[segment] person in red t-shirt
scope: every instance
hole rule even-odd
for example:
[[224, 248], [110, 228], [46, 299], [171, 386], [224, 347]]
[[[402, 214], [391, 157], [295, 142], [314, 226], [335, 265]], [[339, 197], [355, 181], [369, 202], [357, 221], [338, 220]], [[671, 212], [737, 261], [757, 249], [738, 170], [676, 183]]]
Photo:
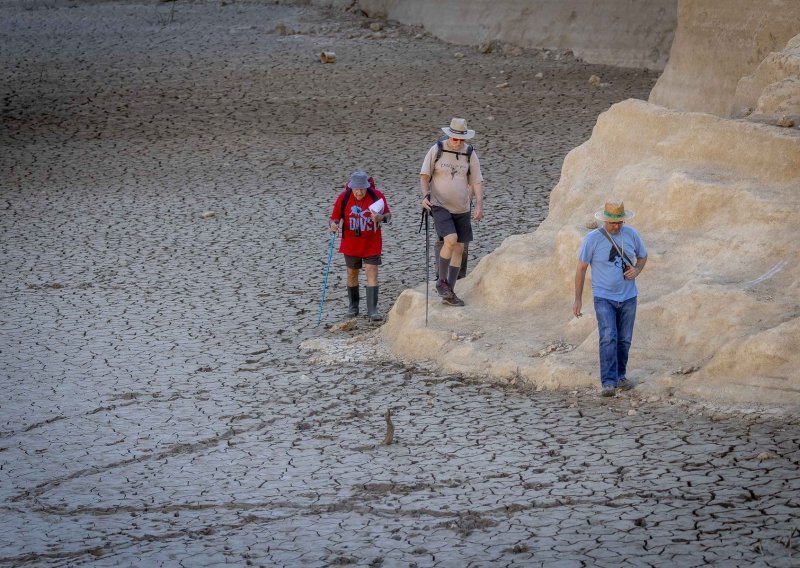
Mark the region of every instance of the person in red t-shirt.
[[356, 171], [351, 176], [343, 191], [336, 200], [330, 219], [330, 231], [341, 232], [340, 252], [344, 254], [347, 271], [347, 282], [349, 302], [348, 317], [356, 317], [359, 312], [359, 274], [363, 264], [367, 279], [367, 314], [370, 320], [377, 321], [382, 319], [377, 310], [378, 290], [378, 268], [382, 263], [381, 259], [382, 247], [381, 223], [388, 223], [391, 218], [391, 211], [383, 193], [375, 187], [373, 180], [364, 172]]

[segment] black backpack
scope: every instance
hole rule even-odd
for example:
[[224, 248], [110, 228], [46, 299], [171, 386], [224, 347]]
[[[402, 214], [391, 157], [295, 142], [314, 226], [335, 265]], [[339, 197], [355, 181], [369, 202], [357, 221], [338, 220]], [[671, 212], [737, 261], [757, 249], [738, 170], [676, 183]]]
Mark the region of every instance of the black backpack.
[[458, 161], [460, 156], [466, 156], [468, 162], [467, 177], [468, 179], [471, 171], [471, 156], [474, 151], [474, 148], [472, 144], [466, 143], [466, 152], [460, 152], [448, 150], [445, 150], [443, 146], [445, 141], [449, 138], [446, 134], [438, 139], [436, 143], [437, 151], [431, 167], [431, 177], [433, 177], [433, 173], [435, 169], [436, 164], [441, 158], [443, 152], [455, 154]]

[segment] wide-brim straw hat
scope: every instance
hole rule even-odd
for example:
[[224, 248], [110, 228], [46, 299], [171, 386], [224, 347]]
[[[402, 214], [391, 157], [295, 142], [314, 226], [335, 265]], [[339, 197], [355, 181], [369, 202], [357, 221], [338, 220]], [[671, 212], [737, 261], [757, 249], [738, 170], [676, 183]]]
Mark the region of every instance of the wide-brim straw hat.
[[466, 120], [462, 118], [453, 118], [449, 126], [441, 128], [443, 132], [451, 138], [464, 139], [472, 139], [475, 135], [475, 131], [467, 128]]
[[606, 202], [603, 210], [597, 211], [594, 216], [596, 220], [607, 222], [623, 222], [632, 219], [635, 215], [635, 213], [631, 211], [626, 211], [623, 202], [618, 203]]

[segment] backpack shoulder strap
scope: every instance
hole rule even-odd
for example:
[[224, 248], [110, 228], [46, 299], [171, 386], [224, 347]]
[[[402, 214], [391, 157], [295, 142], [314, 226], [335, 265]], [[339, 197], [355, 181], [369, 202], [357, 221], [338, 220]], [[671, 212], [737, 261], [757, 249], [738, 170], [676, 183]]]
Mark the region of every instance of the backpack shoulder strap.
[[444, 142], [449, 137], [445, 136], [438, 139], [436, 143], [437, 149], [436, 154], [431, 167], [431, 176], [432, 178], [436, 163], [440, 160], [443, 152], [451, 153], [456, 155], [456, 159], [462, 155], [466, 156], [468, 164], [467, 177], [469, 177], [471, 170], [471, 156], [474, 151], [474, 146], [468, 143], [466, 146], [465, 152], [458, 152], [450, 150], [445, 150], [443, 147]]
[[340, 216], [343, 220], [345, 217], [345, 213], [346, 205], [352, 193], [352, 189], [347, 184], [346, 187], [343, 198], [341, 202], [340, 209]]
[[[340, 208], [340, 215], [343, 220], [345, 216], [346, 205], [352, 194], [352, 190], [348, 185], [346, 187]], [[370, 183], [370, 187], [366, 189], [368, 194], [369, 194], [373, 201], [377, 201], [377, 195], [375, 192], [375, 185], [373, 179], [369, 178]]]
[[431, 170], [430, 175], [432, 179], [436, 164], [441, 158], [443, 150], [443, 139], [439, 138], [436, 143], [437, 150], [434, 158], [431, 164]]

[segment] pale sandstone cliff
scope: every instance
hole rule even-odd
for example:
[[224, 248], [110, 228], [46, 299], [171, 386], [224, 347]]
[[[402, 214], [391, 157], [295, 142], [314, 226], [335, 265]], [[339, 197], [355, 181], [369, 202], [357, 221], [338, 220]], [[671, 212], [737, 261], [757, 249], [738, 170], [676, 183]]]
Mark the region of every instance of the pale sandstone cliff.
[[678, 5], [678, 26], [669, 56], [669, 62], [650, 95], [650, 102], [678, 110], [708, 112], [722, 116], [730, 116], [734, 110], [734, 100], [740, 78], [753, 72], [769, 53], [782, 50], [788, 41], [800, 32], [800, 0], [681, 0]]
[[787, 118], [800, 125], [800, 33], [787, 43], [783, 51], [772, 53], [759, 65], [753, 74], [743, 78], [739, 81], [735, 95], [734, 116], [749, 116], [752, 120], [777, 121]]
[[[359, 0], [354, 4], [372, 17], [384, 17], [411, 25], [423, 26], [430, 33], [448, 42], [473, 46], [494, 41], [508, 43], [525, 48], [568, 49], [587, 62], [630, 67], [664, 68], [676, 25], [676, 0], [651, 0], [644, 2], [633, 0], [562, 0], [555, 2], [547, 0]], [[314, 0], [315, 4], [345, 7], [353, 4], [352, 0]]]
[[424, 327], [424, 288], [403, 292], [381, 331], [399, 357], [433, 359], [445, 369], [499, 377], [516, 377], [546, 386], [598, 385], [597, 334], [589, 289], [584, 294], [585, 316], [579, 320], [571, 315], [574, 269], [585, 220], [610, 197], [624, 200], [627, 207], [638, 212], [633, 224], [642, 232], [650, 251], [648, 266], [640, 278], [640, 306], [631, 359], [632, 376], [641, 381], [640, 391], [674, 388], [683, 393], [724, 400], [800, 404], [800, 151], [800, 131], [693, 113], [674, 112], [638, 100], [618, 103], [600, 117], [590, 140], [567, 155], [560, 182], [551, 195], [550, 214], [535, 233], [510, 237], [459, 284], [459, 293], [469, 306], [458, 310], [432, 301], [429, 327]]

